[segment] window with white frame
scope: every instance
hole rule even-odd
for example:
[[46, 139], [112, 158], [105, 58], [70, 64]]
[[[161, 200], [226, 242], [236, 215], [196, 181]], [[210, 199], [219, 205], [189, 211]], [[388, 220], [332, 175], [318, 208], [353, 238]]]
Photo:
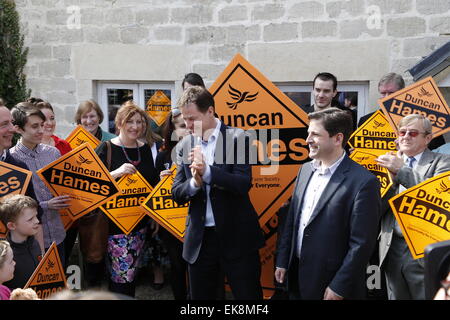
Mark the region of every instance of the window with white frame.
[[98, 102], [105, 116], [105, 118], [101, 126], [103, 130], [115, 133], [115, 126], [114, 121], [117, 111], [123, 103], [129, 100], [133, 100], [135, 104], [147, 111], [152, 121], [152, 127], [156, 130], [161, 126], [165, 119], [163, 114], [152, 113], [149, 109], [149, 107], [159, 103], [162, 110], [169, 110], [173, 101], [175, 101], [175, 83], [150, 83], [110, 82], [98, 82]]

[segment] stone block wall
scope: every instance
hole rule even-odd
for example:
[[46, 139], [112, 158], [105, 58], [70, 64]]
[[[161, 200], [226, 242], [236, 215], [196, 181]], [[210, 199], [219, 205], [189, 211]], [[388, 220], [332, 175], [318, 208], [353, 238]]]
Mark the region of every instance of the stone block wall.
[[[327, 70], [333, 72], [343, 81], [368, 81], [370, 85], [370, 105], [377, 99], [376, 82], [380, 75], [390, 71], [400, 72], [409, 82], [412, 78], [406, 70], [444, 43], [450, 40], [450, 0], [322, 0], [309, 1], [291, 0], [16, 0], [26, 44], [30, 49], [27, 68], [28, 83], [33, 95], [47, 99], [55, 106], [59, 123], [58, 132], [64, 136], [71, 128], [75, 108], [80, 101], [95, 94], [95, 80], [144, 81], [173, 80], [178, 84], [184, 73], [193, 71], [203, 75], [209, 86], [237, 52], [252, 62], [253, 52], [259, 69], [273, 81], [307, 82], [314, 73]], [[372, 71], [368, 74], [359, 66], [372, 63], [373, 58], [360, 48], [353, 56], [335, 54], [335, 47], [363, 48], [366, 43], [371, 46], [381, 43], [386, 43], [386, 48], [376, 53], [383, 55], [377, 71]], [[156, 74], [151, 65], [165, 62], [153, 59], [152, 53], [154, 48], [167, 52], [163, 59], [174, 62], [164, 75]], [[114, 74], [97, 74], [79, 68], [88, 68], [92, 52], [103, 52], [105, 59], [95, 59], [95, 70], [108, 70], [114, 62]], [[298, 49], [305, 45], [312, 50], [328, 50], [327, 54], [309, 55], [307, 62], [298, 55]], [[270, 56], [283, 46], [292, 52], [285, 53], [282, 60]], [[128, 57], [142, 50], [148, 50], [148, 58], [145, 53], [139, 54], [137, 60]], [[135, 78], [128, 68], [135, 68], [139, 79]], [[298, 72], [291, 72], [292, 65], [299, 65]], [[121, 74], [120, 62], [127, 71]], [[115, 51], [114, 45], [120, 45], [122, 49]], [[112, 59], [119, 52], [123, 57]]]

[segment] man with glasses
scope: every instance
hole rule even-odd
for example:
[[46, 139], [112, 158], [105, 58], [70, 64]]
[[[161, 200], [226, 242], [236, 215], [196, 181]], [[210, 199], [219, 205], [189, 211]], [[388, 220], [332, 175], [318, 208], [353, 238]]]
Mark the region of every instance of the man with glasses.
[[393, 177], [394, 183], [389, 192], [383, 199], [381, 227], [381, 235], [379, 244], [380, 266], [384, 265], [385, 269], [388, 291], [389, 300], [412, 300], [425, 299], [424, 278], [424, 268], [423, 259], [414, 260], [409, 250], [400, 228], [388, 204], [389, 198], [428, 179], [450, 170], [450, 156], [433, 152], [428, 149], [428, 145], [432, 139], [432, 126], [430, 121], [422, 115], [414, 114], [404, 117], [399, 123], [398, 154], [390, 152], [377, 158], [377, 162], [382, 166], [388, 169]]

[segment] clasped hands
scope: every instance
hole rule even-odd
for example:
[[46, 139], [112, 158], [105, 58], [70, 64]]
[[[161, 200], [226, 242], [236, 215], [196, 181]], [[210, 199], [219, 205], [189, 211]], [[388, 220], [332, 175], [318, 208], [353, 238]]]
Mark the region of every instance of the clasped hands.
[[198, 145], [193, 148], [189, 154], [188, 160], [192, 163], [189, 167], [191, 171], [192, 176], [194, 180], [196, 187], [200, 187], [204, 184], [202, 178], [204, 174], [206, 169], [206, 165], [203, 153], [202, 154], [201, 146], [198, 146]]

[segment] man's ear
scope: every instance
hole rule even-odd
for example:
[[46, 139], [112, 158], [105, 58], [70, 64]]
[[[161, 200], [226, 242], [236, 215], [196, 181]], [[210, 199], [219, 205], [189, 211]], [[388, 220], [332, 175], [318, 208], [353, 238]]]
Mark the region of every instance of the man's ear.
[[336, 145], [337, 144], [342, 145], [342, 144], [344, 137], [343, 133], [337, 133], [335, 136]]
[[11, 222], [8, 222], [6, 226], [8, 229], [9, 230], [14, 230], [16, 229], [16, 225], [15, 223], [10, 221]]

